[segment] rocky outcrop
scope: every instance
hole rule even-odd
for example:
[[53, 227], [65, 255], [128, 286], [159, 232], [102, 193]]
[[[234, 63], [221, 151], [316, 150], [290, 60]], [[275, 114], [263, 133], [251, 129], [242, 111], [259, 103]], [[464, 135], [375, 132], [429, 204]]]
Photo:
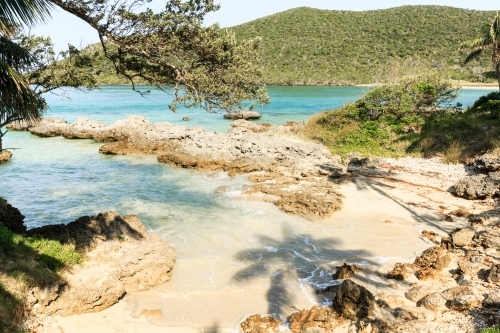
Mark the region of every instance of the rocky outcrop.
[[454, 186], [456, 194], [461, 197], [472, 200], [473, 199], [481, 199], [493, 196], [499, 194], [500, 176], [500, 172], [493, 172], [487, 175], [480, 174], [467, 177], [461, 180]]
[[110, 211], [93, 217], [83, 217], [66, 225], [45, 226], [28, 231], [29, 236], [40, 237], [58, 240], [65, 244], [69, 244], [86, 254], [86, 259], [81, 267], [73, 267], [66, 270], [61, 274], [62, 278], [58, 283], [42, 289], [38, 288], [33, 289], [29, 301], [36, 314], [58, 314], [64, 316], [89, 312], [95, 312], [103, 310], [117, 302], [126, 293], [148, 289], [169, 280], [175, 257], [175, 250], [157, 235], [148, 233], [138, 218], [132, 215], [122, 217]]
[[263, 316], [256, 314], [258, 315], [252, 315], [246, 318], [240, 325], [244, 333], [275, 333], [279, 332], [279, 328], [280, 322], [275, 318], [271, 316]]
[[376, 306], [375, 297], [371, 292], [364, 287], [357, 284], [351, 280], [347, 279], [341, 284], [333, 300], [333, 308], [341, 314], [344, 318], [352, 320], [359, 320], [367, 317], [373, 315]]
[[290, 318], [290, 330], [294, 333], [307, 333], [316, 332], [320, 333], [327, 332], [331, 332], [336, 327], [344, 323], [344, 319], [335, 311], [331, 308], [327, 307], [314, 306], [312, 309], [295, 312]]
[[0, 226], [6, 227], [6, 228], [15, 233], [24, 234], [27, 228], [24, 224], [24, 217], [19, 210], [11, 205], [4, 199], [0, 197]]
[[11, 160], [13, 154], [9, 151], [7, 150], [3, 150], [1, 151], [0, 152], [0, 163], [2, 163], [7, 162]]
[[61, 118], [43, 118], [42, 120], [36, 123], [32, 124], [28, 124], [28, 130], [33, 134], [42, 137], [48, 137], [61, 136], [63, 131], [69, 126], [65, 120]]
[[361, 270], [356, 266], [345, 263], [341, 266], [337, 266], [336, 268], [336, 272], [332, 275], [333, 280], [345, 279], [349, 279], [354, 278], [355, 274]]
[[227, 112], [229, 113], [224, 114], [224, 118], [229, 119], [238, 120], [236, 119], [241, 119], [248, 120], [257, 119], [261, 118], [261, 114], [255, 111], [248, 111], [242, 110], [244, 111]]

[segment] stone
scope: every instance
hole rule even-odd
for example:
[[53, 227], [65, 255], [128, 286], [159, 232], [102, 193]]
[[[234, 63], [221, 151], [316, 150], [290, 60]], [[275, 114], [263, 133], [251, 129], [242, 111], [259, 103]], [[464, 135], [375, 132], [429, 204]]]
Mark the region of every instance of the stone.
[[489, 155], [485, 154], [476, 158], [473, 163], [474, 167], [480, 172], [487, 173], [491, 172], [500, 171], [500, 156], [496, 155]]
[[490, 175], [484, 175], [475, 175], [466, 177], [462, 179], [454, 185], [455, 191], [459, 197], [463, 197], [470, 200], [477, 199], [482, 199], [493, 196], [498, 193], [499, 189], [498, 182], [495, 178], [495, 174], [492, 178]]
[[395, 317], [402, 320], [407, 321], [417, 320], [426, 321], [430, 321], [435, 320], [436, 316], [435, 312], [422, 307], [416, 307], [407, 306], [403, 307], [395, 308]]
[[441, 237], [440, 247], [445, 250], [450, 251], [454, 248], [452, 240], [448, 237]]
[[229, 125], [232, 127], [239, 130], [243, 129], [243, 130], [255, 133], [263, 133], [268, 131], [272, 129], [272, 125], [267, 123], [258, 124], [244, 119], [239, 119], [234, 121]]
[[33, 237], [42, 237], [57, 240], [70, 245], [86, 254], [86, 259], [82, 265], [63, 272], [61, 281], [45, 288], [34, 288], [32, 292], [36, 300], [34, 311], [39, 314], [48, 315], [54, 314], [65, 316], [84, 313], [101, 311], [116, 303], [127, 293], [144, 290], [168, 281], [170, 277], [175, 258], [175, 250], [156, 234], [149, 234], [138, 218], [132, 215], [122, 217], [112, 212], [106, 212], [93, 217], [83, 217], [66, 225], [47, 226], [29, 230], [28, 234]]
[[458, 247], [463, 247], [469, 245], [475, 235], [475, 230], [471, 228], [464, 228], [460, 230], [453, 233], [452, 236], [453, 244]]
[[356, 320], [362, 319], [372, 314], [376, 306], [375, 298], [373, 294], [363, 286], [358, 285], [354, 282], [346, 278], [340, 286], [333, 300], [333, 308], [341, 314], [345, 319]]
[[451, 300], [462, 297], [463, 296], [473, 295], [477, 295], [478, 293], [477, 289], [473, 287], [465, 286], [458, 286], [456, 287], [450, 288], [446, 290], [441, 292], [441, 295], [447, 300]]
[[337, 266], [336, 268], [336, 272], [332, 275], [333, 280], [345, 279], [354, 278], [355, 274], [356, 273], [360, 271], [360, 269], [356, 266], [345, 263], [341, 266]]
[[463, 274], [459, 276], [457, 280], [457, 284], [461, 286], [472, 286], [473, 284], [470, 276], [466, 274]]
[[392, 279], [399, 280], [401, 281], [406, 279], [410, 274], [410, 273], [407, 268], [407, 265], [405, 264], [400, 263], [396, 263], [394, 267], [386, 276], [388, 279]]
[[432, 242], [437, 242], [438, 236], [435, 232], [426, 230], [423, 230], [421, 234], [422, 239], [423, 238], [426, 238]]
[[428, 267], [427, 268], [423, 268], [417, 271], [415, 274], [418, 279], [418, 280], [425, 281], [429, 281], [434, 280], [438, 277], [439, 273], [439, 271], [435, 269]]
[[344, 319], [334, 310], [328, 307], [315, 306], [310, 310], [304, 310], [294, 313], [290, 318], [290, 328], [293, 333], [311, 333], [315, 332], [319, 333], [324, 332], [331, 332], [336, 327], [344, 323]]
[[458, 297], [447, 302], [446, 304], [450, 309], [458, 311], [471, 310], [469, 309], [475, 308], [481, 306], [482, 302], [482, 299], [474, 295], [463, 295], [465, 296]]
[[497, 292], [493, 292], [486, 295], [484, 301], [483, 300], [483, 304], [485, 307], [494, 308], [500, 308], [500, 292], [496, 291]]
[[33, 126], [28, 128], [29, 132], [35, 135], [42, 137], [49, 137], [60, 136], [63, 130], [67, 129], [69, 126], [65, 120], [61, 118], [43, 118]]
[[399, 307], [404, 305], [405, 301], [403, 297], [397, 295], [387, 294], [383, 292], [376, 295], [376, 300], [378, 305], [383, 308], [394, 308]]
[[425, 308], [430, 310], [435, 311], [445, 306], [446, 302], [446, 299], [439, 293], [434, 293], [427, 296], [426, 296], [417, 302], [417, 306], [421, 307], [425, 307]]
[[271, 316], [263, 316], [256, 314], [258, 315], [252, 315], [247, 318], [241, 323], [241, 327], [244, 333], [275, 333], [279, 332], [279, 320]]
[[5, 150], [0, 151], [0, 163], [2, 163], [10, 161], [13, 155], [10, 151], [3, 149]]
[[478, 277], [479, 272], [483, 269], [484, 269], [485, 266], [480, 264], [475, 263], [471, 263], [470, 261], [459, 260], [457, 264], [457, 273], [463, 275], [463, 274], [468, 275], [472, 277]]
[[19, 210], [11, 205], [4, 199], [0, 197], [0, 226], [6, 227], [6, 228], [15, 233], [21, 234], [25, 233], [27, 229], [24, 223], [24, 217]]
[[405, 293], [405, 297], [411, 301], [413, 302], [417, 302], [424, 297], [434, 292], [435, 290], [432, 286], [426, 285], [422, 285], [414, 287]]
[[469, 217], [468, 221], [471, 225], [478, 224], [483, 225], [485, 223], [485, 219], [483, 217], [479, 216], [473, 216]]
[[458, 217], [469, 218], [472, 214], [469, 212], [468, 212], [466, 208], [462, 206], [460, 206], [457, 210], [450, 212], [450, 215], [453, 215]]
[[61, 130], [61, 135], [64, 137], [70, 139], [91, 139], [95, 137], [97, 132], [106, 128], [106, 124], [102, 122], [94, 120], [84, 117], [79, 117], [75, 122]]
[[490, 272], [489, 272], [487, 277], [487, 281], [491, 283], [500, 283], [500, 264], [496, 264], [491, 267]]
[[187, 121], [190, 119], [186, 116], [184, 116], [183, 119], [183, 121]]
[[239, 119], [243, 119], [248, 120], [253, 119], [257, 119], [261, 118], [261, 114], [255, 111], [237, 111], [233, 112], [229, 112], [225, 114], [224, 113], [224, 118], [229, 119], [235, 119], [233, 120]]

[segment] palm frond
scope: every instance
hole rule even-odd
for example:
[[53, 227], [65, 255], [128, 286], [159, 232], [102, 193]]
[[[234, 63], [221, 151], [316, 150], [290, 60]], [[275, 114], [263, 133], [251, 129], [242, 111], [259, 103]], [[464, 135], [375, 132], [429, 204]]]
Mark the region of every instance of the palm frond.
[[0, 0], [0, 21], [9, 22], [21, 25], [22, 24], [31, 24], [45, 20], [50, 17], [50, 10], [55, 6], [48, 0]]
[[31, 61], [32, 56], [31, 56], [30, 52], [7, 38], [0, 36], [0, 60], [6, 63], [10, 66], [15, 68], [21, 66], [28, 65]]
[[15, 121], [23, 120], [32, 121], [40, 118], [46, 108], [45, 100], [34, 92], [30, 87], [28, 82], [11, 67], [7, 63], [0, 61], [0, 126], [3, 126], [8, 123]]
[[484, 50], [484, 48], [481, 48], [474, 50], [468, 54], [464, 62], [466, 64], [473, 60], [477, 59], [483, 54]]

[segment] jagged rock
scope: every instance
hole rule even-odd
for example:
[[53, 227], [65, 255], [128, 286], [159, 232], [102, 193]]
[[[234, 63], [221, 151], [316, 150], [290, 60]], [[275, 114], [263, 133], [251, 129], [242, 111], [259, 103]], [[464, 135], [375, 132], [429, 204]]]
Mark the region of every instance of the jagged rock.
[[383, 308], [394, 308], [398, 307], [403, 306], [405, 301], [403, 300], [405, 299], [400, 296], [396, 295], [387, 294], [383, 292], [376, 295], [376, 300], [378, 305]]
[[138, 218], [132, 215], [122, 217], [112, 212], [107, 212], [91, 218], [83, 217], [67, 225], [47, 226], [30, 230], [27, 234], [58, 240], [64, 243], [73, 245], [76, 249], [86, 252], [86, 259], [82, 266], [76, 266], [62, 273], [63, 278], [60, 282], [42, 289], [36, 287], [32, 293], [36, 299], [38, 306], [33, 308], [37, 313], [46, 315], [55, 314], [65, 316], [89, 312], [96, 312], [107, 308], [117, 302], [125, 293], [144, 290], [169, 280], [175, 257], [175, 250], [156, 234], [149, 234]]
[[486, 295], [484, 302], [483, 300], [483, 305], [487, 307], [494, 308], [500, 308], [500, 292], [496, 291], [498, 292], [493, 292]]
[[331, 332], [336, 327], [343, 324], [344, 321], [337, 312], [328, 307], [315, 306], [310, 310], [304, 310], [294, 313], [290, 318], [290, 328], [293, 333], [314, 333]]
[[261, 118], [261, 114], [255, 111], [237, 111], [235, 112], [229, 112], [224, 114], [224, 118], [229, 119], [235, 119], [233, 120], [239, 119], [243, 119], [247, 120], [252, 119], [257, 119]]
[[406, 279], [410, 274], [410, 273], [407, 268], [407, 264], [397, 263], [396, 263], [394, 267], [386, 276], [388, 279], [392, 279], [399, 280], [401, 281]]
[[9, 151], [7, 150], [3, 150], [1, 151], [0, 152], [0, 163], [2, 163], [7, 162], [11, 160], [13, 154]]
[[279, 321], [275, 318], [271, 316], [263, 316], [256, 314], [258, 315], [253, 315], [249, 316], [246, 320], [241, 323], [241, 327], [244, 333], [274, 333], [279, 332]]
[[434, 292], [435, 290], [432, 286], [426, 285], [422, 285], [414, 287], [405, 293], [406, 298], [410, 300], [410, 301], [417, 302], [426, 296]]
[[442, 237], [441, 240], [440, 247], [445, 250], [451, 251], [454, 248], [452, 240], [448, 237]]
[[493, 196], [498, 193], [499, 189], [499, 182], [497, 173], [492, 173], [488, 175], [475, 175], [464, 178], [454, 185], [455, 191], [458, 196], [463, 197], [467, 199], [480, 199]]
[[18, 121], [10, 123], [7, 125], [6, 126], [9, 130], [20, 131], [27, 131], [30, 127], [35, 126], [43, 119], [37, 119], [35, 120], [28, 121], [26, 120]]
[[439, 293], [434, 293], [427, 296], [426, 296], [417, 302], [417, 306], [421, 307], [425, 307], [427, 309], [435, 311], [445, 306], [446, 302], [446, 299]]
[[424, 238], [426, 238], [432, 242], [437, 242], [438, 236], [435, 232], [426, 230], [423, 230], [421, 233], [421, 237]]
[[457, 264], [457, 273], [459, 274], [463, 274], [468, 275], [473, 277], [477, 277], [480, 271], [485, 268], [485, 266], [481, 264], [476, 263], [472, 263], [468, 261], [460, 260]]
[[464, 228], [452, 234], [452, 236], [453, 244], [458, 247], [463, 247], [469, 245], [475, 235], [475, 230], [471, 228]]
[[497, 171], [500, 171], [500, 156], [496, 155], [483, 155], [481, 156], [480, 156], [475, 159], [473, 164], [476, 169], [481, 172], [486, 173]]
[[444, 249], [438, 246], [434, 246], [422, 252], [422, 254], [415, 259], [414, 265], [415, 265], [421, 268], [432, 268], [438, 270], [440, 270], [448, 266], [451, 260], [451, 259]]
[[488, 282], [493, 283], [500, 283], [500, 264], [498, 264], [493, 266], [492, 266], [490, 271], [488, 274], [487, 278]]
[[345, 279], [354, 278], [355, 274], [356, 273], [360, 271], [360, 269], [356, 266], [345, 263], [341, 266], [337, 266], [336, 268], [336, 272], [332, 275], [333, 280]]
[[353, 320], [358, 320], [366, 317], [372, 314], [376, 306], [375, 298], [371, 292], [365, 288], [356, 284], [356, 283], [348, 279], [341, 284], [333, 301], [333, 308], [341, 314], [345, 318]]
[[419, 269], [415, 274], [418, 279], [419, 280], [424, 281], [428, 281], [433, 280], [437, 278], [439, 274], [439, 271], [433, 268], [427, 267], [425, 268]]
[[14, 233], [23, 234], [26, 232], [26, 227], [24, 224], [24, 215], [21, 214], [19, 210], [11, 205], [4, 199], [0, 197], [0, 225], [5, 227]]

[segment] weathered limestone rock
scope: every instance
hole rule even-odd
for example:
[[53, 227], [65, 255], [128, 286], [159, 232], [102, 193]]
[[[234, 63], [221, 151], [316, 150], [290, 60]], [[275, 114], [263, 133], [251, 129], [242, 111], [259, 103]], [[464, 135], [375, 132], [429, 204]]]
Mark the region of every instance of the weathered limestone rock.
[[458, 247], [463, 247], [469, 245], [475, 235], [475, 230], [471, 228], [464, 228], [452, 234], [452, 236], [453, 244]]
[[341, 314], [344, 318], [354, 320], [362, 319], [372, 314], [376, 306], [375, 297], [370, 291], [348, 279], [341, 284], [333, 301], [333, 308]]
[[263, 316], [256, 314], [258, 315], [253, 315], [249, 316], [246, 320], [241, 323], [241, 327], [244, 333], [275, 333], [279, 332], [279, 321], [275, 318], [271, 316]]
[[243, 119], [248, 120], [253, 119], [257, 119], [261, 118], [261, 114], [255, 111], [237, 111], [235, 112], [229, 112], [224, 114], [224, 118], [228, 119], [232, 119], [236, 120], [237, 119]]
[[478, 295], [478, 292], [476, 288], [467, 286], [459, 286], [457, 287], [453, 287], [441, 292], [441, 295], [447, 300], [451, 301], [451, 300], [465, 296], [472, 295]]
[[500, 156], [496, 155], [483, 155], [481, 156], [480, 156], [475, 159], [473, 164], [476, 169], [481, 172], [486, 173], [498, 171], [500, 171]]
[[11, 205], [4, 199], [0, 197], [0, 226], [3, 226], [15, 233], [24, 234], [26, 231], [26, 227], [24, 224], [24, 215], [21, 214], [19, 210]]
[[69, 126], [63, 129], [61, 133], [62, 136], [69, 139], [90, 139], [94, 138], [97, 132], [105, 128], [107, 126], [102, 122], [94, 120], [84, 117], [80, 117], [73, 123]]
[[435, 311], [445, 306], [446, 302], [446, 299], [439, 293], [434, 293], [427, 296], [426, 296], [417, 302], [417, 306], [421, 307], [425, 307], [427, 309]]
[[469, 199], [480, 199], [493, 196], [499, 192], [500, 178], [499, 172], [493, 172], [488, 175], [475, 175], [464, 178], [457, 183], [454, 187], [457, 195], [464, 198]]
[[341, 266], [336, 266], [336, 271], [333, 275], [333, 280], [346, 279], [354, 278], [355, 274], [356, 273], [360, 271], [360, 269], [356, 266], [345, 263]]
[[472, 215], [466, 208], [461, 206], [457, 210], [450, 212], [450, 215], [453, 215], [459, 217], [468, 218]]
[[259, 124], [242, 119], [237, 119], [239, 120], [236, 120], [230, 124], [233, 128], [243, 129], [254, 133], [261, 133], [266, 132], [272, 129], [272, 125], [271, 125], [267, 123]]
[[2, 163], [7, 162], [11, 160], [13, 154], [9, 151], [7, 150], [3, 150], [1, 151], [0, 152], [0, 163]]
[[410, 274], [410, 273], [407, 268], [407, 264], [397, 263], [396, 263], [394, 267], [386, 276], [388, 279], [392, 279], [399, 280], [401, 281], [406, 279]]
[[430, 321], [435, 320], [436, 316], [435, 312], [422, 307], [414, 307], [407, 306], [403, 307], [395, 308], [395, 317], [402, 320], [407, 321], [417, 320], [424, 321]]
[[60, 136], [64, 130], [68, 128], [69, 126], [65, 120], [61, 118], [43, 118], [33, 126], [28, 127], [28, 130], [33, 134], [42, 137], [49, 137]]
[[500, 264], [498, 264], [493, 266], [492, 266], [490, 271], [488, 274], [487, 278], [488, 282], [493, 283], [500, 283]]
[[81, 267], [75, 267], [61, 274], [63, 279], [58, 283], [43, 289], [35, 288], [32, 293], [38, 306], [33, 309], [40, 314], [57, 314], [65, 316], [89, 312], [96, 312], [107, 308], [117, 302], [126, 293], [144, 290], [169, 280], [175, 257], [175, 250], [156, 234], [149, 234], [138, 218], [132, 215], [122, 217], [112, 212], [107, 212], [94, 217], [83, 217], [66, 225], [47, 226], [30, 230], [27, 234], [58, 240], [64, 243], [73, 245], [75, 249], [86, 252], [86, 260]]
[[331, 332], [336, 327], [343, 324], [344, 321], [337, 312], [328, 307], [315, 306], [310, 310], [304, 310], [294, 313], [290, 318], [290, 328], [293, 333], [311, 333], [315, 332], [319, 333], [326, 332]]
[[482, 298], [479, 297], [474, 295], [463, 295], [465, 296], [458, 297], [448, 301], [446, 305], [451, 309], [453, 310], [460, 311], [468, 310], [481, 306], [482, 302]]

